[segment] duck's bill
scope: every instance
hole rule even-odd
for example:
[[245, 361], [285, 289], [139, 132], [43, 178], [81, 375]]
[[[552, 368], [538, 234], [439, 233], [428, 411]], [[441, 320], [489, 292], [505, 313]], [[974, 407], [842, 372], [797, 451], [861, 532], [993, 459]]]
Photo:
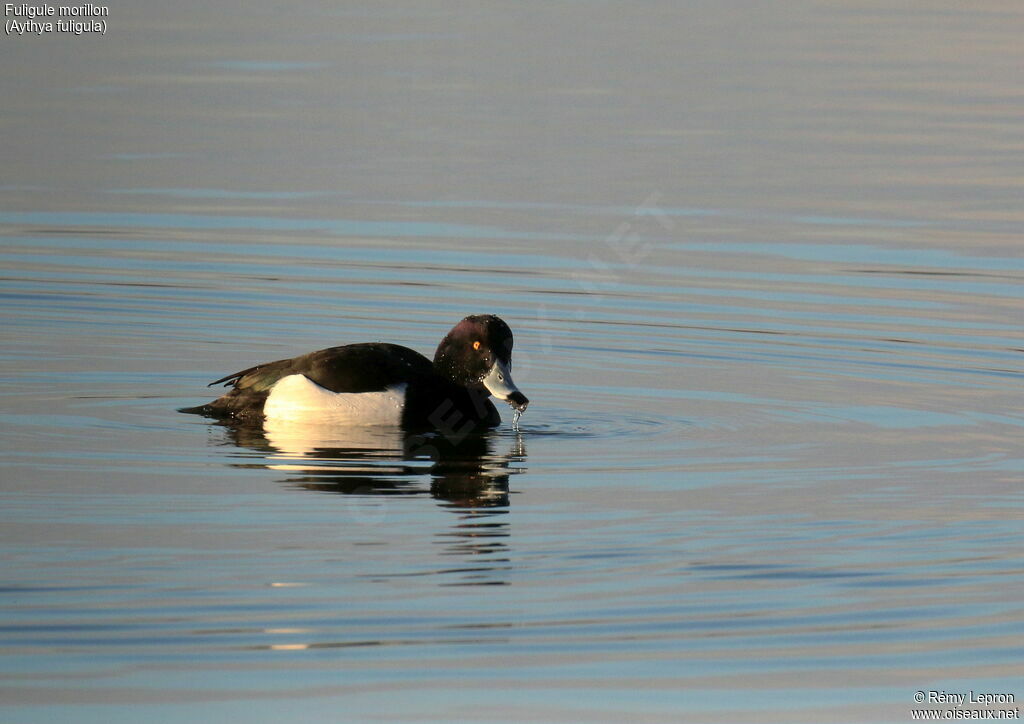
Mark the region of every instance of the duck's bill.
[[493, 396], [506, 402], [515, 409], [520, 412], [524, 411], [529, 403], [528, 398], [520, 392], [513, 380], [508, 367], [503, 361], [497, 360], [488, 373], [481, 382]]

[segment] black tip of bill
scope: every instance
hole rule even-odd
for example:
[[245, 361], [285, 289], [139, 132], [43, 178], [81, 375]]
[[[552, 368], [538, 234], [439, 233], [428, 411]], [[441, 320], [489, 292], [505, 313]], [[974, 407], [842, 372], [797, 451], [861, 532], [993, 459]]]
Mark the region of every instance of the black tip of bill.
[[505, 401], [518, 412], [522, 413], [525, 410], [529, 403], [528, 398], [519, 391], [514, 391], [507, 397]]

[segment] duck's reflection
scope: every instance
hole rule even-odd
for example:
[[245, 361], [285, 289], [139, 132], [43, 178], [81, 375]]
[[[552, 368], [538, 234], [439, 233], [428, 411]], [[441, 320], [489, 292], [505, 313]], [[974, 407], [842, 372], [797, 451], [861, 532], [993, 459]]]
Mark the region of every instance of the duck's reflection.
[[458, 516], [456, 524], [436, 536], [444, 554], [462, 558], [468, 565], [460, 566], [458, 580], [447, 580], [449, 584], [500, 584], [506, 582], [494, 574], [508, 566], [509, 510], [509, 476], [525, 471], [526, 447], [520, 434], [511, 439], [495, 431], [454, 436], [437, 433], [411, 433], [388, 427], [367, 427], [340, 429], [292, 422], [257, 425], [225, 425], [230, 439], [239, 446], [266, 453], [259, 466], [284, 473], [281, 483], [310, 491], [353, 496], [345, 501], [345, 512], [363, 525], [386, 525], [386, 496], [432, 496], [438, 503]]

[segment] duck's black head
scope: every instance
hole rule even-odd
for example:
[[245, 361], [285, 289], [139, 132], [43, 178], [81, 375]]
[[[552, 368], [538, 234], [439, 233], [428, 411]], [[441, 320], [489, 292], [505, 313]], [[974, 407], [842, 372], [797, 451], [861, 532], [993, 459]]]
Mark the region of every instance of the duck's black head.
[[507, 324], [495, 315], [473, 315], [465, 318], [450, 331], [438, 346], [434, 359], [434, 365], [438, 372], [455, 382], [467, 387], [482, 386], [491, 394], [520, 411], [525, 409], [529, 401], [517, 388], [511, 377], [511, 357], [513, 345], [513, 335]]

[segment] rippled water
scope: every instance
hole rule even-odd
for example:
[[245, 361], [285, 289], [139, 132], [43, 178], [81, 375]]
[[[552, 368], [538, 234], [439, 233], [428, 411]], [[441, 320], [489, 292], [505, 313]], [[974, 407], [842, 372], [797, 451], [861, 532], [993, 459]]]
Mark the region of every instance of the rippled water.
[[[556, 721], [910, 721], [915, 691], [1007, 692], [1024, 701], [1024, 383], [1020, 41], [1024, 18], [1017, 3], [786, 3], [763, 6], [581, 3], [328, 5], [111, 8], [106, 38], [5, 38], [0, 205], [1, 422], [0, 717], [7, 721]], [[521, 422], [458, 443], [385, 429], [235, 428], [174, 411], [212, 398], [207, 382], [239, 368], [336, 344], [386, 339], [429, 353], [457, 319], [474, 312], [500, 313], [516, 332], [516, 381], [532, 402]]]

